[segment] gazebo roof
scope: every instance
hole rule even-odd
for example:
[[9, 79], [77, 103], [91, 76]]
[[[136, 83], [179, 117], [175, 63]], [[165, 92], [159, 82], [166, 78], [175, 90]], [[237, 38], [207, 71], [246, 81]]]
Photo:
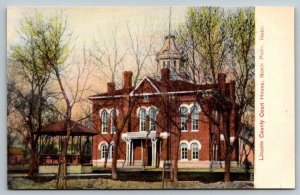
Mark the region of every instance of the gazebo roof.
[[[58, 135], [66, 135], [67, 133], [66, 122], [65, 120], [61, 120], [63, 121], [56, 122], [48, 125], [41, 130], [40, 134], [43, 135], [49, 135], [53, 136]], [[92, 136], [98, 134], [98, 132], [97, 131], [86, 127], [82, 125], [77, 122], [73, 121], [71, 121], [71, 136]]]

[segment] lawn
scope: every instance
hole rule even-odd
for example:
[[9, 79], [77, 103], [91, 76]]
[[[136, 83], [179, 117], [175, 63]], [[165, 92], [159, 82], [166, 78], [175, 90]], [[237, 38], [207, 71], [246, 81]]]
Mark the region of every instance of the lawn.
[[[116, 180], [116, 181], [109, 179], [97, 178], [99, 179], [72, 179], [67, 181], [67, 185], [68, 189], [162, 189], [162, 182], [156, 182], [134, 181], [124, 181]], [[164, 189], [240, 189], [253, 188], [253, 182], [242, 181], [226, 182], [204, 183], [197, 181], [180, 181], [173, 183], [168, 183]], [[29, 179], [23, 178], [9, 178], [8, 185], [9, 189], [56, 189], [55, 184], [55, 180], [53, 180], [46, 182], [39, 183]]]

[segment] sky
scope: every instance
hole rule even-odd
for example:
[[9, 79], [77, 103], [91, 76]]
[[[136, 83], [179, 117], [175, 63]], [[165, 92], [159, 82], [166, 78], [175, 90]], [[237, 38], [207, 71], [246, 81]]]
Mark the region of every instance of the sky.
[[[185, 18], [186, 7], [172, 7], [171, 12], [171, 20], [169, 20], [170, 12], [170, 7], [146, 6], [148, 7], [8, 7], [7, 12], [7, 46], [8, 50], [13, 45], [18, 44], [19, 40], [18, 30], [20, 27], [20, 23], [24, 16], [31, 16], [36, 13], [42, 13], [46, 16], [56, 14], [62, 14], [67, 19], [69, 32], [73, 32], [74, 38], [72, 43], [74, 47], [72, 58], [78, 58], [82, 57], [82, 50], [83, 46], [97, 56], [97, 48], [101, 48], [102, 51], [108, 49], [111, 53], [113, 50], [113, 40], [116, 40], [116, 44], [118, 48], [119, 56], [125, 56], [122, 65], [122, 70], [130, 70], [134, 71], [135, 67], [135, 62], [131, 48], [129, 30], [136, 45], [136, 38], [139, 38], [139, 47], [141, 51], [146, 50], [152, 42], [151, 51], [151, 56], [146, 59], [145, 66], [147, 73], [156, 70], [156, 64], [154, 54], [160, 50], [163, 44], [164, 38], [169, 32], [169, 21], [171, 21], [171, 33], [180, 23], [184, 22]], [[92, 63], [92, 73], [89, 75], [88, 82], [91, 87], [84, 95], [86, 98], [90, 95], [106, 91], [106, 84], [111, 78], [107, 67], [99, 68], [99, 64]], [[76, 73], [77, 68], [72, 63], [69, 67], [69, 76]], [[119, 71], [118, 79], [121, 80], [122, 71]], [[116, 33], [116, 39], [112, 38], [114, 33]], [[105, 56], [103, 62], [108, 62]], [[74, 82], [70, 82], [71, 87]], [[145, 54], [142, 51], [141, 55]]]

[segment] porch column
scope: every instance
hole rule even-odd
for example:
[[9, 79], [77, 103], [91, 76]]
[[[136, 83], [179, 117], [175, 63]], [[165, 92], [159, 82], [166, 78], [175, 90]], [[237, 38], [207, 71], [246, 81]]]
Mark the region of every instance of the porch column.
[[131, 158], [131, 144], [132, 140], [128, 138], [125, 138], [126, 144], [126, 166], [130, 166]]
[[152, 138], [151, 140], [152, 144], [152, 167], [156, 167], [156, 154], [157, 150], [156, 152], [157, 139], [156, 138]]
[[144, 166], [144, 153], [143, 155], [144, 151], [143, 145], [143, 141], [141, 138], [141, 165]]

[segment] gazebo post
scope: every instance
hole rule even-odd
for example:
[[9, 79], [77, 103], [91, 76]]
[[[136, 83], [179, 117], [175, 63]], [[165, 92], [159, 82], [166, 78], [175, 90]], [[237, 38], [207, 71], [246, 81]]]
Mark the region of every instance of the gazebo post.
[[92, 136], [91, 143], [91, 159], [90, 163], [93, 163], [93, 158], [92, 160], [93, 152], [93, 138]]
[[79, 137], [79, 156], [80, 160], [79, 158], [80, 164], [81, 162], [82, 156], [80, 156], [84, 153], [80, 150], [82, 150], [81, 145], [81, 134]]
[[[54, 151], [54, 136], [52, 136], [52, 152], [55, 152]], [[53, 165], [53, 157], [55, 156], [51, 155], [51, 161]], [[54, 154], [55, 153], [53, 153], [53, 154]]]

